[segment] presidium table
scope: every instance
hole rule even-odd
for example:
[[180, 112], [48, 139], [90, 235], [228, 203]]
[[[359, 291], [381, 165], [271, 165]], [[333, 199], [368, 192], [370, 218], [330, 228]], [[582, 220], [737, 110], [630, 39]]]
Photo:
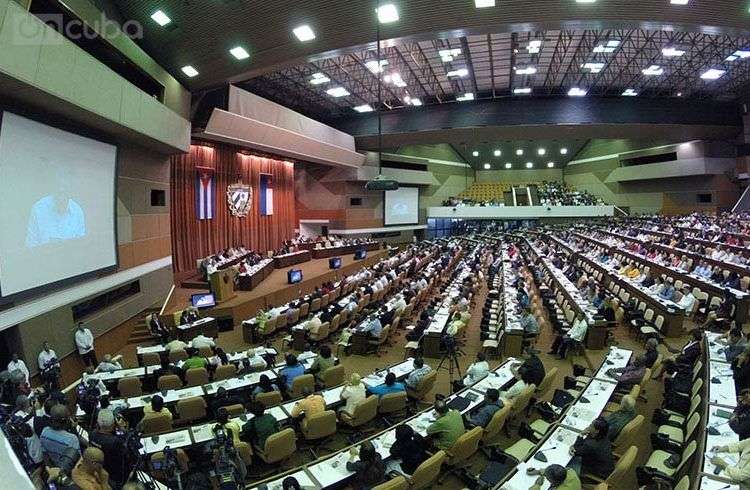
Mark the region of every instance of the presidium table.
[[311, 260], [311, 254], [309, 250], [300, 250], [300, 251], [279, 255], [274, 256], [273, 261], [274, 266], [279, 269], [301, 263], [306, 262]]
[[314, 259], [326, 258], [353, 253], [358, 250], [375, 251], [380, 250], [380, 243], [376, 241], [371, 242], [359, 243], [359, 244], [317, 248], [313, 248], [310, 250]]
[[216, 319], [212, 317], [205, 317], [188, 324], [180, 325], [176, 327], [178, 338], [184, 342], [188, 342], [200, 334], [213, 338], [218, 337], [218, 325]]

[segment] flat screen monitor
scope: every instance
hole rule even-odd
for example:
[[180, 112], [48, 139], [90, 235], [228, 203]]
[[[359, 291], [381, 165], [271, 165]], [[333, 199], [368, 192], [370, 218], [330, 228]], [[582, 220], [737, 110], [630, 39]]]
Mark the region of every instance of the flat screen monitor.
[[355, 251], [354, 259], [357, 260], [361, 260], [366, 258], [367, 256], [367, 251], [363, 249], [361, 249]]
[[342, 266], [342, 261], [341, 257], [334, 257], [329, 259], [329, 268], [332, 269], [338, 269]]
[[300, 269], [292, 269], [288, 271], [288, 282], [289, 284], [293, 284], [301, 282], [303, 277], [302, 270]]
[[197, 294], [193, 294], [191, 297], [191, 305], [199, 309], [212, 307], [216, 305], [215, 297], [213, 293], [201, 293]]

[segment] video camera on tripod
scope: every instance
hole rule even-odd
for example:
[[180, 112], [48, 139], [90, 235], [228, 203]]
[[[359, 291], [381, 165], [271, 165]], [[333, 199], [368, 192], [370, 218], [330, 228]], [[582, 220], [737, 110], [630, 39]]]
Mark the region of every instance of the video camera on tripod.
[[214, 439], [208, 449], [213, 454], [214, 468], [214, 476], [216, 480], [217, 487], [221, 490], [236, 490], [242, 487], [240, 484], [244, 478], [240, 471], [236, 462], [238, 455], [231, 436], [227, 432], [222, 425], [218, 424], [213, 427]]

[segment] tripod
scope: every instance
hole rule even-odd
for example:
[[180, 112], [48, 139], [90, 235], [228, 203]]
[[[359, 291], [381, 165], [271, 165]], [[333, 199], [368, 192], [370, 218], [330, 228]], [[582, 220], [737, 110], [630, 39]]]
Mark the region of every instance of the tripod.
[[449, 381], [451, 388], [451, 395], [455, 392], [454, 380], [463, 378], [458, 360], [458, 356], [459, 352], [456, 348], [454, 339], [450, 337], [446, 337], [444, 341], [446, 349], [437, 368], [437, 371], [444, 369], [448, 371], [449, 377]]

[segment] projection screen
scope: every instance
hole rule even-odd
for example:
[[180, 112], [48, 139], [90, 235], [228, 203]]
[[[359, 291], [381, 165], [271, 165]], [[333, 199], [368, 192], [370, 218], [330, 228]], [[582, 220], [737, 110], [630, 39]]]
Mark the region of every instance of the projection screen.
[[5, 297], [117, 265], [115, 206], [117, 151], [116, 146], [66, 131], [6, 111], [0, 114], [0, 193], [5, 204], [0, 208], [0, 296]]
[[384, 216], [384, 225], [398, 225], [417, 224], [419, 220], [418, 208], [419, 204], [419, 187], [402, 187], [393, 191], [385, 191]]

